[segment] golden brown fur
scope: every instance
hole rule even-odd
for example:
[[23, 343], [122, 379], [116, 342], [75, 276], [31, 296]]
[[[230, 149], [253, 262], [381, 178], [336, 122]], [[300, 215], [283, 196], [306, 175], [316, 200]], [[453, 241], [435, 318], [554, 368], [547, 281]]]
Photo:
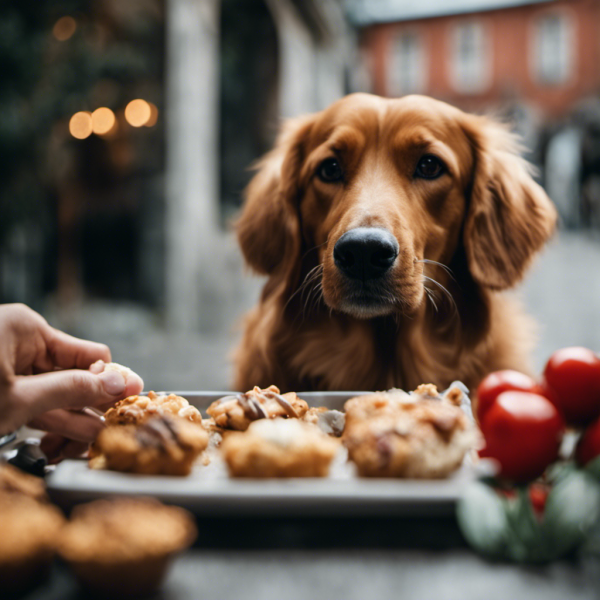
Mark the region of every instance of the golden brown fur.
[[[247, 316], [244, 335], [236, 354], [235, 388], [242, 390], [275, 384], [283, 390], [415, 388], [420, 382], [433, 382], [442, 387], [457, 378], [472, 388], [490, 370], [505, 368], [527, 369], [533, 334], [531, 324], [516, 302], [501, 292], [519, 282], [534, 255], [554, 231], [556, 213], [545, 193], [530, 177], [526, 164], [517, 156], [514, 138], [503, 126], [485, 117], [469, 115], [440, 101], [418, 96], [387, 99], [354, 93], [319, 113], [288, 122], [272, 152], [265, 156], [247, 190], [247, 199], [236, 229], [246, 262], [258, 273], [269, 275], [259, 304]], [[401, 249], [389, 276], [376, 285], [382, 304], [364, 309], [353, 303], [351, 289], [334, 262], [332, 249], [343, 233], [357, 227], [380, 227], [392, 232]], [[446, 172], [435, 180], [415, 176], [415, 166], [424, 155], [434, 154], [446, 164]], [[323, 160], [334, 156], [343, 167], [343, 182], [325, 182], [315, 175]], [[422, 259], [440, 262], [447, 270]]]

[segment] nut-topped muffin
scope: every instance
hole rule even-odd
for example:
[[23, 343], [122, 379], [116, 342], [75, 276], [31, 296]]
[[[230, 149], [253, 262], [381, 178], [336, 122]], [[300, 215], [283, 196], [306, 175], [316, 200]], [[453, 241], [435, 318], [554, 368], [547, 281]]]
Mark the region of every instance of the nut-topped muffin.
[[231, 429], [245, 432], [251, 422], [262, 419], [287, 418], [300, 418], [308, 411], [308, 404], [297, 396], [295, 392], [281, 394], [279, 388], [271, 384], [268, 388], [262, 389], [257, 386], [247, 392], [224, 397], [212, 403], [207, 412], [214, 420], [216, 425], [225, 429]]
[[394, 391], [361, 396], [346, 402], [347, 418], [343, 441], [348, 450], [350, 460], [354, 462], [360, 476], [373, 477], [442, 478], [459, 468], [467, 452], [480, 444], [480, 434], [475, 424], [460, 407], [462, 392], [457, 388], [440, 397], [434, 386], [421, 387], [410, 395]]
[[171, 558], [177, 553], [191, 545], [197, 534], [194, 519], [188, 512], [178, 507], [166, 506], [152, 498], [117, 498], [110, 500], [100, 500], [74, 507], [71, 520], [61, 534], [58, 546], [60, 556], [70, 565], [81, 584], [88, 589], [121, 596], [149, 594], [157, 589], [162, 581]]
[[141, 395], [131, 396], [119, 401], [105, 413], [105, 421], [107, 426], [120, 425], [133, 425], [142, 423], [155, 416], [171, 416], [180, 417], [196, 423], [202, 423], [202, 417], [199, 411], [184, 398], [175, 394], [158, 394], [151, 390], [146, 396]]
[[229, 434], [224, 440], [222, 446], [222, 454], [231, 476], [264, 478], [277, 477], [324, 477], [328, 475], [330, 463], [340, 447], [339, 441], [328, 436], [313, 425], [294, 419], [278, 419], [262, 419], [251, 424], [246, 432], [237, 432]]
[[190, 422], [181, 418], [165, 416], [156, 416], [136, 426], [130, 425], [108, 427], [101, 431], [94, 445], [94, 455], [90, 460], [90, 467], [98, 469], [105, 468], [111, 470], [143, 474], [186, 476], [190, 473], [194, 462], [199, 455], [208, 445], [209, 435], [202, 425]]

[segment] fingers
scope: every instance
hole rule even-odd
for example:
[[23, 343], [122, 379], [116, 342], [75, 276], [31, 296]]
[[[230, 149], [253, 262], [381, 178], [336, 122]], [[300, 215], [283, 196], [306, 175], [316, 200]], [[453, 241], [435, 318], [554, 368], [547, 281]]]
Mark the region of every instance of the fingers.
[[106, 370], [98, 374], [82, 370], [64, 370], [30, 376], [20, 376], [14, 380], [10, 394], [10, 406], [18, 413], [21, 424], [29, 421], [49, 411], [64, 408], [81, 408], [85, 406], [101, 406], [114, 404], [118, 400], [138, 393], [142, 390], [143, 382], [137, 375], [131, 372], [126, 381], [121, 372], [114, 370]]
[[97, 375], [102, 374], [106, 379], [108, 381], [110, 377], [109, 373], [114, 372], [118, 373], [125, 379], [126, 385], [126, 396], [139, 394], [143, 390], [144, 384], [142, 378], [136, 373], [130, 369], [116, 363], [106, 364], [103, 360], [99, 360], [89, 366], [89, 371]]
[[86, 444], [94, 441], [100, 431], [104, 428], [104, 424], [98, 419], [81, 413], [77, 413], [61, 409], [57, 409], [45, 413], [31, 420], [27, 425], [33, 428], [51, 432], [78, 442], [82, 442]]
[[42, 437], [40, 444], [40, 448], [46, 456], [50, 464], [54, 464], [65, 458], [77, 458], [84, 454], [88, 448], [88, 444], [83, 442], [74, 441], [54, 433], [48, 433]]
[[90, 341], [78, 339], [63, 332], [49, 326], [43, 333], [46, 342], [48, 353], [52, 360], [54, 366], [64, 369], [86, 369], [93, 363], [99, 360], [106, 362], [111, 362], [111, 354], [109, 349], [106, 345]]

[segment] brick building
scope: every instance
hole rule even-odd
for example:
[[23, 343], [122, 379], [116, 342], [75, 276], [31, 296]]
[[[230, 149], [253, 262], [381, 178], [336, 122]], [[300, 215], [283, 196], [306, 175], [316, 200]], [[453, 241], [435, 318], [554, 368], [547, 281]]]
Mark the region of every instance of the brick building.
[[351, 18], [359, 29], [361, 46], [374, 93], [390, 96], [418, 93], [433, 96], [469, 110], [479, 110], [495, 106], [518, 103], [532, 107], [545, 119], [561, 118], [581, 99], [600, 91], [600, 0], [421, 0], [417, 2], [401, 0], [356, 0], [350, 3]]

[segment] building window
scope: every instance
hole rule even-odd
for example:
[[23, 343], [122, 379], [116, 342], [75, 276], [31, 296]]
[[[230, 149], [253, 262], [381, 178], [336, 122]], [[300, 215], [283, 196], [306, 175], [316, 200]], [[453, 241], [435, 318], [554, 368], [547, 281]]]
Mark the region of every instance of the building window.
[[483, 92], [488, 87], [490, 82], [491, 66], [489, 45], [485, 35], [485, 30], [483, 24], [478, 22], [465, 22], [457, 25], [454, 29], [452, 39], [452, 48], [450, 53], [451, 61], [451, 74], [452, 84], [456, 91], [466, 94], [475, 94]]
[[533, 76], [540, 83], [546, 85], [560, 85], [568, 79], [573, 69], [573, 57], [574, 40], [572, 20], [565, 13], [552, 13], [541, 16], [534, 26], [533, 53]]
[[399, 95], [424, 92], [426, 82], [426, 65], [424, 48], [421, 37], [416, 32], [405, 32], [395, 38], [392, 50], [388, 77], [389, 85], [389, 91], [391, 95]]

